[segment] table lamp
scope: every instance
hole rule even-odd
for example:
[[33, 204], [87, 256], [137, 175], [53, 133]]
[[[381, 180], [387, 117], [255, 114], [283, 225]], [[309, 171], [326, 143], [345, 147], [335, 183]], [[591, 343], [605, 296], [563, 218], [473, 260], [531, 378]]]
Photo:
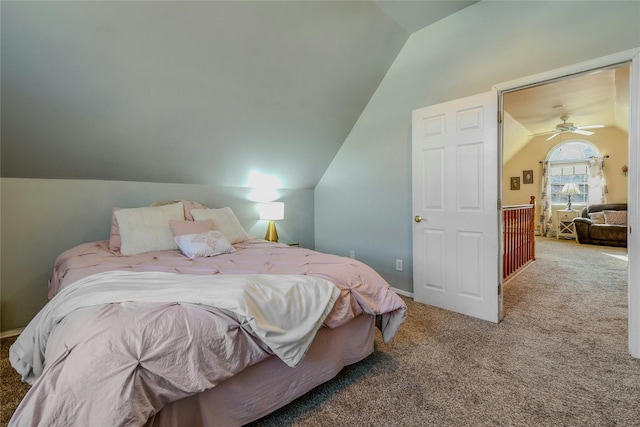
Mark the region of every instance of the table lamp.
[[265, 240], [273, 242], [278, 242], [278, 236], [274, 220], [282, 220], [284, 217], [284, 202], [270, 202], [268, 203], [259, 203], [258, 206], [259, 216], [261, 220], [268, 220], [269, 222], [265, 236]]
[[568, 198], [567, 210], [571, 210], [571, 195], [574, 194], [581, 194], [581, 193], [579, 189], [575, 183], [569, 183], [564, 185], [560, 193], [562, 194], [566, 194]]

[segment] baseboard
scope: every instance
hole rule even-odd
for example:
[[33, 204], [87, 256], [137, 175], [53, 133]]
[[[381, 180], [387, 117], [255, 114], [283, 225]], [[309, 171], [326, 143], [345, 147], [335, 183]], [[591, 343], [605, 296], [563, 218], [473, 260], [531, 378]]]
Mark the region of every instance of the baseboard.
[[391, 287], [392, 290], [396, 293], [400, 295], [407, 296], [405, 297], [413, 298], [413, 293], [411, 292], [405, 291], [397, 288]]
[[20, 328], [16, 329], [0, 332], [0, 339], [16, 336], [20, 334], [24, 329], [25, 328]]

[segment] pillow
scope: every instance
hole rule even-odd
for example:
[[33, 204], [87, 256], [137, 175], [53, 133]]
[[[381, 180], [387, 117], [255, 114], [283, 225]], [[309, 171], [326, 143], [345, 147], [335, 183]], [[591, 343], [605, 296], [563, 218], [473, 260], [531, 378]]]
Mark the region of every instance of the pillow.
[[189, 212], [193, 209], [202, 209], [205, 207], [198, 202], [181, 199], [178, 200], [173, 200], [161, 201], [155, 202], [151, 204], [152, 207], [156, 207], [182, 202], [184, 209], [184, 218], [192, 222], [193, 218]]
[[229, 242], [221, 232], [213, 230], [202, 232], [177, 236], [174, 240], [184, 255], [191, 259], [202, 257], [210, 257], [228, 253], [236, 252]]
[[622, 211], [606, 210], [604, 212], [605, 222], [606, 224], [617, 225], [627, 225], [627, 210]]
[[[120, 251], [121, 245], [121, 239], [117, 219], [114, 212], [122, 208], [113, 208], [109, 242], [109, 250], [114, 251]], [[165, 201], [155, 202], [150, 206], [155, 207], [182, 202], [184, 207], [184, 219], [191, 221], [193, 221], [193, 218], [190, 213], [190, 209], [200, 209], [205, 207], [198, 202], [183, 200], [173, 200], [171, 201]]]
[[221, 209], [192, 209], [191, 214], [196, 221], [210, 219], [213, 221], [215, 229], [223, 233], [224, 235], [231, 244], [242, 242], [251, 238], [246, 231], [241, 225], [231, 208], [226, 207]]
[[210, 219], [199, 221], [191, 221], [173, 220], [169, 220], [169, 226], [174, 237], [183, 236], [181, 235], [200, 233], [215, 229], [213, 221]]
[[183, 203], [184, 207], [184, 216], [186, 220], [188, 220], [193, 221], [194, 219], [190, 212], [193, 209], [204, 209], [205, 207], [201, 204], [198, 202], [191, 201], [185, 200], [179, 200]]
[[603, 211], [599, 211], [601, 212], [597, 212], [589, 213], [588, 215], [590, 220], [595, 224], [604, 224], [605, 222], [605, 215]]
[[158, 207], [163, 206], [180, 202], [180, 200], [167, 200], [163, 201], [154, 202], [149, 206], [154, 207]]
[[112, 251], [120, 251], [121, 245], [121, 240], [120, 233], [116, 216], [115, 217], [115, 212], [121, 208], [114, 208], [112, 214], [109, 243], [109, 249]]
[[132, 255], [149, 252], [177, 249], [169, 224], [169, 220], [184, 220], [184, 212], [182, 202], [158, 207], [145, 207], [116, 210], [115, 214], [120, 232], [121, 244], [120, 252], [125, 255]]

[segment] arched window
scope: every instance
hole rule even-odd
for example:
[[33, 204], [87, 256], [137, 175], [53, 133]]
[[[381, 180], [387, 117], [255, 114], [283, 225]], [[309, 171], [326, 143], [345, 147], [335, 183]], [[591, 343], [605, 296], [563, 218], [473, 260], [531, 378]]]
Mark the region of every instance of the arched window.
[[580, 194], [572, 194], [571, 199], [572, 203], [579, 205], [589, 203], [589, 188], [590, 190], [589, 167], [590, 159], [599, 158], [601, 155], [598, 149], [592, 144], [586, 141], [580, 140], [571, 140], [562, 143], [554, 147], [549, 153], [547, 158], [548, 164], [548, 188], [551, 204], [567, 204], [567, 195], [560, 193], [565, 184], [574, 183], [580, 191]]

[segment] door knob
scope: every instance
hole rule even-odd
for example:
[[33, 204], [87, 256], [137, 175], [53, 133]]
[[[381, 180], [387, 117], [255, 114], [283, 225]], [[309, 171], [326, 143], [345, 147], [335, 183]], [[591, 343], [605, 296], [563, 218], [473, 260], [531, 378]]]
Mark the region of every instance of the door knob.
[[416, 223], [420, 223], [422, 221], [422, 217], [420, 215], [416, 215], [414, 218], [414, 220]]

